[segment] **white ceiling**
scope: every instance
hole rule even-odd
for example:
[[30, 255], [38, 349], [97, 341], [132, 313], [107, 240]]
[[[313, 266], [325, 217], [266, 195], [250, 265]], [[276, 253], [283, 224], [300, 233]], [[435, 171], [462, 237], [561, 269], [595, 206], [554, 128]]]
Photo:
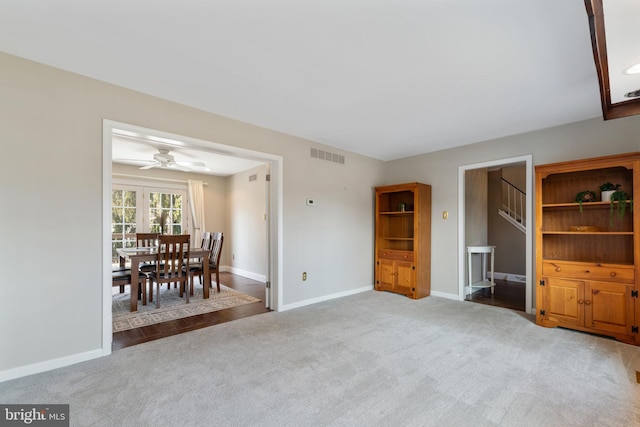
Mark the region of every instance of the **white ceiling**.
[[602, 116], [584, 0], [223, 0], [91, 0], [3, 0], [0, 6], [0, 51], [23, 57], [187, 105], [382, 160], [393, 159]]
[[[146, 131], [123, 129], [114, 129], [112, 133], [112, 162], [138, 166], [144, 168], [154, 164], [153, 159], [160, 149], [167, 149], [177, 164], [167, 168], [177, 172], [191, 172], [201, 174], [221, 176], [228, 176], [254, 168], [265, 163], [255, 160], [217, 153], [210, 150], [206, 151], [202, 149], [195, 148], [187, 141], [176, 138], [172, 139], [151, 131]], [[191, 163], [201, 163], [205, 166], [181, 165], [182, 162]], [[155, 168], [161, 166], [156, 164]]]
[[609, 69], [610, 91], [611, 100], [615, 103], [630, 100], [624, 94], [640, 89], [640, 74], [634, 75], [625, 74], [626, 69], [640, 62], [640, 26], [637, 21], [640, 16], [640, 0], [603, 0], [607, 48], [607, 56]]

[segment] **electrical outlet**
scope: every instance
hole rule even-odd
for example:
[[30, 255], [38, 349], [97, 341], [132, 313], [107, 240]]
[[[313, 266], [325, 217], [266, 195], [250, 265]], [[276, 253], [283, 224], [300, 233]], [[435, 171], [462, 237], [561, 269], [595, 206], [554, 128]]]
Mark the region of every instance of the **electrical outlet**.
[[303, 272], [302, 275], [302, 280], [305, 281], [307, 280], [307, 272]]

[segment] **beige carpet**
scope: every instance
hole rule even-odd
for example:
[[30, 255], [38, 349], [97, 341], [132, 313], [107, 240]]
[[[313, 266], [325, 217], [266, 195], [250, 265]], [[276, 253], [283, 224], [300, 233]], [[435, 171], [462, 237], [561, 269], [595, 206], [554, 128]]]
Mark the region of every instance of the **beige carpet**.
[[237, 306], [253, 303], [260, 302], [261, 300], [237, 291], [222, 285], [220, 294], [215, 288], [210, 291], [210, 298], [204, 300], [201, 286], [196, 283], [194, 293], [187, 305], [185, 299], [179, 297], [178, 290], [174, 288], [167, 290], [166, 286], [161, 290], [160, 301], [161, 307], [156, 310], [155, 291], [153, 303], [149, 303], [145, 306], [139, 301], [137, 312], [130, 312], [130, 295], [127, 287], [124, 294], [114, 293], [112, 303], [113, 333], [168, 321], [216, 311]]
[[575, 331], [538, 327], [533, 315], [469, 302], [453, 301], [433, 296], [418, 300], [383, 292], [370, 291], [281, 312], [268, 312], [124, 348], [108, 356], [0, 383], [0, 404], [22, 404], [28, 402], [70, 404], [70, 425], [100, 427], [178, 426], [267, 427], [628, 427], [640, 425], [640, 387], [634, 375], [640, 368], [640, 348], [617, 341]]

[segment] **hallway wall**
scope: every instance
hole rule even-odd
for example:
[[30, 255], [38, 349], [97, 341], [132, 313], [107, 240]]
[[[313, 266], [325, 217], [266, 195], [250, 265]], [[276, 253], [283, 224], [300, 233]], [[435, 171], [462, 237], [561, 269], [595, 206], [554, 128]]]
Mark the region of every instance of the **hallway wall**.
[[524, 163], [521, 167], [511, 167], [489, 172], [488, 177], [488, 236], [489, 245], [496, 246], [495, 253], [495, 272], [515, 274], [525, 276], [526, 272], [526, 235], [498, 214], [498, 210], [502, 207], [502, 185], [501, 178], [506, 174], [511, 182], [520, 180], [524, 182], [526, 171]]

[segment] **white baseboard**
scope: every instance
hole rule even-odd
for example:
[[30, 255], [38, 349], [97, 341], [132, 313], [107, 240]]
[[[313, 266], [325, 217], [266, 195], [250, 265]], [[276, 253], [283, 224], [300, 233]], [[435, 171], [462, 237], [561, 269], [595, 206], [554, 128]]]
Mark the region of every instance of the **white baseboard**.
[[6, 370], [0, 372], [0, 383], [6, 381], [31, 375], [71, 365], [105, 356], [106, 355], [101, 348], [90, 351], [32, 364]]
[[220, 272], [227, 272], [258, 281], [262, 283], [266, 283], [266, 276], [264, 275], [254, 273], [244, 270], [240, 269], [230, 266], [220, 266]]
[[329, 300], [343, 297], [360, 293], [373, 290], [373, 285], [369, 285], [371, 286], [367, 286], [351, 290], [328, 295], [322, 296], [323, 297], [314, 298], [290, 304], [287, 304], [281, 307], [280, 307], [278, 311], [286, 311], [291, 309], [298, 308], [317, 303]]
[[458, 295], [457, 294], [445, 293], [447, 292], [434, 291], [432, 290], [430, 294], [432, 296], [440, 297], [452, 300], [458, 301], [459, 299]]

